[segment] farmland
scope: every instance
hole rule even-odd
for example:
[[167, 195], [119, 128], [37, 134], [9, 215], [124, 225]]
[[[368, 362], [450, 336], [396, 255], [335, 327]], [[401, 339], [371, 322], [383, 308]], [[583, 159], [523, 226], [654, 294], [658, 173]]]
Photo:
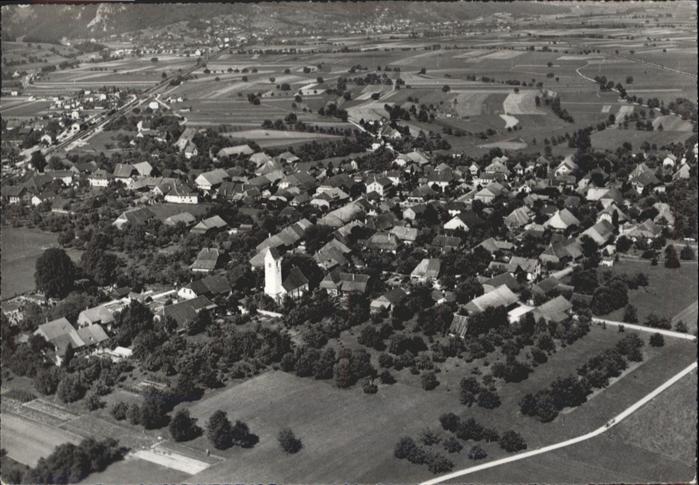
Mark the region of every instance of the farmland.
[[2, 413], [2, 431], [0, 435], [3, 449], [7, 450], [9, 456], [19, 462], [33, 467], [39, 459], [50, 454], [56, 446], [67, 442], [78, 443], [82, 438], [69, 432], [50, 426], [41, 424], [7, 413]]

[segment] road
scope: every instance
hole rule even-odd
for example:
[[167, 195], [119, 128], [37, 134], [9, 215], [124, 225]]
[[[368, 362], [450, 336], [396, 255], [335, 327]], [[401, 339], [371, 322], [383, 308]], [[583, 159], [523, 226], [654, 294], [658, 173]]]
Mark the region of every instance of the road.
[[691, 334], [656, 328], [623, 322], [604, 319], [593, 317], [592, 321], [596, 323], [603, 323], [607, 325], [611, 325], [620, 327], [622, 326], [627, 329], [651, 333], [658, 333], [664, 336], [683, 339], [685, 340], [696, 341], [697, 337]]
[[460, 470], [438, 477], [425, 481], [420, 485], [434, 485], [480, 471], [531, 457], [573, 445], [588, 440], [604, 433], [617, 425], [674, 384], [697, 368], [697, 361], [690, 365], [669, 379], [638, 401], [611, 419], [604, 425], [586, 434], [567, 440], [540, 448], [489, 462]]

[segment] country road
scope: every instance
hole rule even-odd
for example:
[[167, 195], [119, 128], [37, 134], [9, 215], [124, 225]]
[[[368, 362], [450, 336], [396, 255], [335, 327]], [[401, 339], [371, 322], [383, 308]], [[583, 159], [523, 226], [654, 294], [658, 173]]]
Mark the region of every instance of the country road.
[[638, 401], [611, 419], [604, 425], [586, 434], [567, 440], [533, 450], [524, 452], [518, 454], [460, 470], [422, 482], [422, 485], [433, 485], [457, 478], [483, 470], [510, 463], [566, 447], [591, 439], [606, 432], [640, 409], [642, 407], [674, 384], [697, 368], [697, 361], [690, 365], [669, 379]]

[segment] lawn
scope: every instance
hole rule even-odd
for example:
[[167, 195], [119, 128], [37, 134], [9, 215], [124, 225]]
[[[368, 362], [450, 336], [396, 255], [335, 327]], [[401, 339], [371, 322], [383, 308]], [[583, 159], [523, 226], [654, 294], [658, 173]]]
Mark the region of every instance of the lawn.
[[[34, 273], [36, 261], [46, 248], [57, 246], [57, 235], [37, 229], [23, 228], [18, 228], [3, 226], [0, 232], [1, 254], [1, 271], [3, 276], [0, 289], [3, 300], [35, 289]], [[79, 260], [81, 251], [73, 250], [67, 250], [68, 254], [75, 261]]]
[[[401, 435], [417, 436], [424, 427], [438, 428], [438, 415], [450, 411], [469, 416], [502, 432], [511, 429], [519, 431], [532, 448], [582, 434], [601, 425], [608, 419], [647, 393], [693, 360], [696, 348], [684, 341], [668, 341], [663, 349], [644, 347], [645, 361], [584, 404], [546, 424], [520, 416], [517, 403], [525, 393], [544, 387], [557, 377], [572, 373], [595, 352], [611, 346], [619, 336], [617, 330], [594, 327], [588, 336], [552, 356], [549, 362], [536, 368], [528, 380], [518, 384], [505, 384], [498, 390], [503, 404], [494, 411], [476, 407], [467, 408], [459, 404], [457, 390], [460, 379], [471, 374], [471, 366], [483, 367], [483, 362], [466, 363], [450, 359], [438, 377], [442, 384], [435, 390], [428, 393], [419, 386], [419, 378], [406, 370], [394, 373], [399, 381], [391, 386], [381, 386], [377, 395], [365, 395], [358, 386], [348, 390], [337, 389], [329, 382], [302, 379], [276, 370], [210, 395], [188, 408], [203, 426], [213, 412], [220, 409], [228, 412], [230, 418], [244, 420], [260, 440], [255, 448], [214, 451], [228, 459], [192, 477], [193, 481], [283, 482], [386, 481], [409, 483], [430, 477], [427, 468], [397, 461], [392, 455], [393, 445]], [[290, 426], [305, 444], [299, 455], [289, 456], [282, 453], [276, 441], [276, 433], [283, 426]], [[211, 446], [204, 436], [188, 444], [202, 451]], [[494, 444], [482, 445], [494, 459], [505, 453]], [[463, 455], [450, 456], [458, 467], [468, 466], [469, 460]], [[342, 344], [352, 348], [352, 336], [345, 336]]]
[[[638, 319], [642, 324], [650, 313], [670, 319], [696, 301], [699, 288], [697, 278], [697, 265], [693, 263], [685, 263], [678, 269], [665, 268], [661, 263], [654, 267], [646, 261], [633, 261], [623, 260], [615, 263], [613, 270], [615, 274], [623, 273], [634, 274], [641, 272], [647, 275], [649, 282], [648, 286], [629, 291], [629, 302], [637, 308]], [[619, 309], [604, 317], [611, 320], [623, 320], [624, 309]], [[684, 323], [693, 324], [696, 329], [696, 322], [686, 321]]]

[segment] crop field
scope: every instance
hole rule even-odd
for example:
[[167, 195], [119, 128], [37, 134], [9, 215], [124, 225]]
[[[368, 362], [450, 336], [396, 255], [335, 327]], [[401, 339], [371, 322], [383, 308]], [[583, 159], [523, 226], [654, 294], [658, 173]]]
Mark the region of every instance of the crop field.
[[49, 455], [56, 446], [67, 442], [76, 443], [80, 442], [81, 437], [67, 431], [43, 424], [38, 423], [12, 414], [2, 413], [2, 427], [0, 433], [1, 447], [6, 450], [9, 456], [19, 462], [33, 467], [40, 458]]
[[[14, 228], [3, 225], [0, 236], [2, 254], [1, 264], [3, 277], [0, 291], [4, 299], [35, 289], [34, 273], [36, 261], [46, 248], [57, 246], [57, 235], [36, 229], [22, 228]], [[67, 250], [68, 255], [75, 261], [79, 260], [81, 252], [76, 250]]]
[[[641, 272], [646, 274], [650, 283], [646, 288], [641, 287], [635, 290], [629, 290], [629, 302], [637, 308], [638, 320], [642, 323], [650, 313], [671, 319], [675, 315], [697, 300], [697, 295], [699, 288], [697, 277], [697, 263], [685, 263], [680, 268], [674, 269], [665, 268], [660, 262], [656, 267], [645, 261], [631, 261], [623, 260], [616, 263], [613, 268], [613, 273], [621, 273], [634, 274]], [[609, 314], [607, 318], [611, 320], [623, 320], [623, 308]]]
[[263, 147], [287, 146], [291, 143], [303, 143], [313, 141], [326, 141], [340, 139], [335, 135], [331, 135], [316, 133], [255, 129], [232, 132], [227, 132], [226, 136], [236, 139], [242, 139], [253, 140]]

